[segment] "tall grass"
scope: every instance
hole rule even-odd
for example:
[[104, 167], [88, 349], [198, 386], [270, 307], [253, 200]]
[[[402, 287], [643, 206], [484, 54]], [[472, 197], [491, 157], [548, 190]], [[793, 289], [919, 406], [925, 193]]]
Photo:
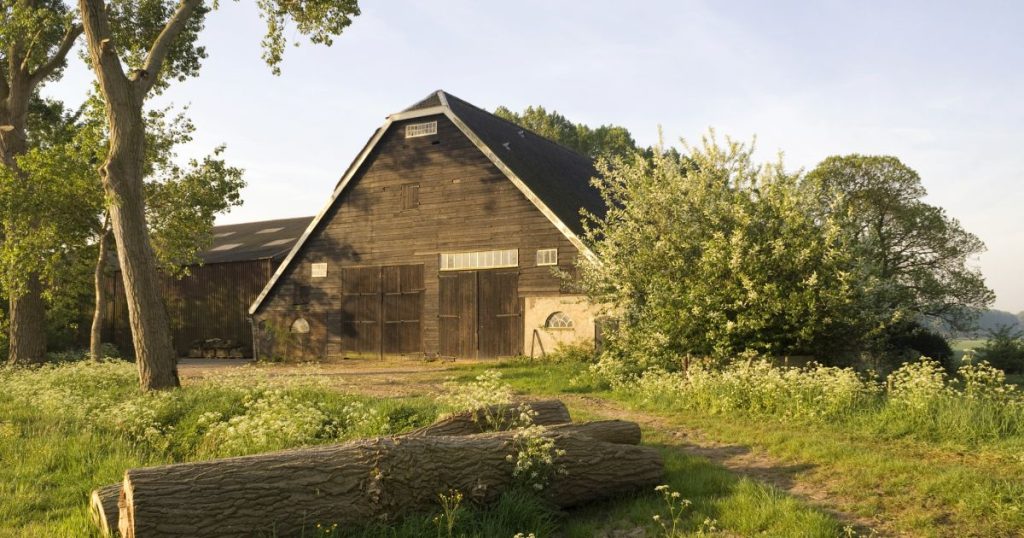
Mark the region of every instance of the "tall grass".
[[645, 405], [670, 410], [691, 410], [713, 415], [738, 415], [797, 423], [841, 424], [887, 436], [899, 436], [969, 445], [1024, 436], [1024, 397], [1015, 384], [1008, 384], [1002, 372], [984, 363], [963, 365], [955, 377], [949, 377], [937, 362], [927, 359], [905, 365], [881, 383], [851, 369], [814, 365], [799, 368], [775, 366], [766, 361], [755, 359], [735, 362], [723, 367], [694, 364], [685, 372], [670, 372], [654, 369], [639, 375], [622, 377], [617, 366], [598, 363], [577, 380], [583, 384], [593, 384], [596, 377], [611, 386], [613, 390]]
[[87, 536], [93, 532], [87, 517], [87, 495], [92, 488], [119, 481], [127, 468], [255, 453], [270, 450], [312, 445], [397, 432], [429, 423], [437, 416], [437, 407], [427, 399], [394, 400], [357, 397], [332, 390], [315, 372], [296, 378], [275, 378], [256, 368], [244, 368], [173, 391], [140, 393], [134, 365], [119, 361], [88, 361], [31, 368], [0, 368], [0, 498], [0, 536]]

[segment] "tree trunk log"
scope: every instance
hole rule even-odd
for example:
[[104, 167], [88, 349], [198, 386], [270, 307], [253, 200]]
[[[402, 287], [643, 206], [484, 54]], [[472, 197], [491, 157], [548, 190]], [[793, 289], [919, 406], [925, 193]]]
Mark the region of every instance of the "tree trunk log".
[[517, 420], [527, 405], [534, 413], [533, 423], [540, 425], [551, 425], [571, 422], [570, 414], [564, 403], [558, 400], [533, 401], [494, 405], [479, 409], [455, 414], [427, 426], [411, 432], [409, 436], [471, 435], [487, 431], [506, 430], [522, 425]]
[[9, 304], [9, 364], [37, 364], [45, 361], [46, 347], [46, 306], [42, 296], [42, 286], [38, 274], [32, 274], [27, 277], [24, 291], [20, 295], [11, 296]]
[[[514, 485], [515, 432], [499, 432], [462, 437], [444, 436], [382, 438], [236, 458], [127, 470], [119, 500], [119, 526], [123, 537], [175, 535], [202, 536], [253, 536], [264, 532], [288, 537], [312, 530], [317, 523], [351, 526], [390, 520], [408, 513], [435, 509], [437, 495], [453, 487], [480, 504], [491, 502]], [[655, 485], [663, 481], [664, 469], [660, 454], [654, 448], [602, 442], [565, 426], [545, 433], [564, 454], [555, 458], [555, 465], [565, 470], [565, 475], [554, 476], [543, 494], [557, 506], [568, 507]]]
[[94, 271], [95, 300], [93, 318], [90, 333], [90, 354], [93, 359], [100, 359], [102, 352], [102, 337], [103, 317], [109, 300], [106, 287], [105, 276], [105, 271], [112, 232], [108, 227], [108, 218], [105, 217], [101, 234], [99, 238], [97, 262]]
[[[593, 439], [609, 443], [620, 444], [639, 445], [641, 438], [641, 430], [637, 423], [618, 420], [609, 420], [574, 424], [561, 424], [550, 426], [546, 429], [553, 432], [566, 432], [584, 435]], [[118, 528], [119, 509], [118, 502], [122, 484], [118, 483], [98, 488], [91, 493], [90, 514], [94, 523], [100, 530], [102, 536], [111, 536]], [[429, 432], [423, 433], [413, 432], [421, 436], [431, 436]]]
[[118, 531], [118, 523], [119, 511], [118, 502], [122, 484], [118, 483], [98, 488], [91, 493], [89, 509], [91, 520], [99, 530], [102, 536], [111, 536]]

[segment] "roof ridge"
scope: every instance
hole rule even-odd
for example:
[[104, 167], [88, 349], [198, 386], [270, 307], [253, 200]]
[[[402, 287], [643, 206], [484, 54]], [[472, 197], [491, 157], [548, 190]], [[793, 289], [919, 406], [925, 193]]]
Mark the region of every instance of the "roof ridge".
[[[527, 131], [542, 140], [574, 155], [588, 160], [592, 162], [595, 160], [589, 156], [579, 152], [560, 143], [542, 135], [531, 129], [504, 118], [449, 93], [442, 90], [438, 90], [446, 95], [454, 98], [464, 104], [468, 106], [476, 109], [516, 128]], [[447, 108], [451, 109], [445, 99], [444, 104]]]

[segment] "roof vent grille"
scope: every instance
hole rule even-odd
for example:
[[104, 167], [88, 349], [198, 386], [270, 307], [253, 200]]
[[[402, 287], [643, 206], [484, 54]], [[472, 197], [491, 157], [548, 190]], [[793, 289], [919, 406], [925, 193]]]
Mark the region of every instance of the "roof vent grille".
[[412, 138], [433, 135], [437, 133], [437, 121], [430, 121], [432, 122], [413, 124], [407, 125], [405, 133], [406, 138]]

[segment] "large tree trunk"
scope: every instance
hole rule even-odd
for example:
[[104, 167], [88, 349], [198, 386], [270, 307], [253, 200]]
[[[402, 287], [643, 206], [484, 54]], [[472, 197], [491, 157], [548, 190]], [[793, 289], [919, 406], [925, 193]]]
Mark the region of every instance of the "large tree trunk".
[[93, 318], [90, 333], [90, 356], [94, 359], [100, 359], [102, 354], [102, 336], [103, 316], [109, 300], [107, 292], [105, 279], [107, 259], [112, 233], [105, 218], [103, 226], [98, 242], [98, 254], [97, 261], [94, 271], [95, 301]]
[[[46, 306], [42, 296], [43, 287], [38, 274], [34, 272], [25, 275], [24, 288], [9, 295], [9, 345], [8, 364], [35, 364], [45, 361], [46, 345]], [[8, 97], [0, 105], [0, 161], [23, 183], [31, 180], [17, 165], [17, 158], [28, 151], [26, 129], [27, 109], [30, 91], [22, 80], [22, 84], [12, 84]]]
[[[143, 174], [145, 140], [143, 118], [136, 110], [126, 110], [121, 114], [109, 113], [112, 118], [123, 118], [111, 121], [112, 128], [109, 158], [100, 171], [104, 186], [111, 203], [109, 209], [126, 298], [135, 356], [141, 387], [146, 390], [180, 387], [177, 369], [177, 358], [159, 285], [159, 279], [146, 225]], [[111, 110], [117, 106], [108, 104]]]
[[90, 56], [99, 87], [104, 97], [110, 134], [108, 158], [99, 171], [109, 202], [109, 212], [125, 291], [136, 361], [143, 390], [170, 388], [180, 386], [169, 324], [159, 287], [159, 279], [146, 225], [144, 192], [145, 128], [142, 110], [146, 95], [152, 86], [172, 43], [202, 0], [183, 0], [154, 43], [143, 68], [132, 71], [131, 77], [126, 75], [117, 52], [103, 0], [79, 0], [79, 6]]
[[24, 293], [10, 297], [9, 325], [9, 364], [37, 364], [45, 361], [46, 345], [46, 307], [42, 295], [42, 285], [37, 274], [30, 274], [27, 280]]
[[[337, 524], [343, 527], [390, 520], [406, 514], [436, 509], [437, 495], [453, 487], [478, 504], [491, 502], [514, 485], [515, 431], [461, 436], [383, 438], [236, 458], [127, 470], [119, 499], [119, 525], [122, 536], [254, 536], [264, 532], [288, 537], [313, 530], [317, 523]], [[566, 474], [554, 476], [541, 494], [559, 507], [567, 507], [653, 486], [663, 481], [664, 469], [660, 454], [654, 448], [610, 443], [576, 432], [567, 425], [560, 430], [545, 433], [564, 454], [553, 460]], [[593, 428], [588, 433], [600, 436], [600, 428]]]

